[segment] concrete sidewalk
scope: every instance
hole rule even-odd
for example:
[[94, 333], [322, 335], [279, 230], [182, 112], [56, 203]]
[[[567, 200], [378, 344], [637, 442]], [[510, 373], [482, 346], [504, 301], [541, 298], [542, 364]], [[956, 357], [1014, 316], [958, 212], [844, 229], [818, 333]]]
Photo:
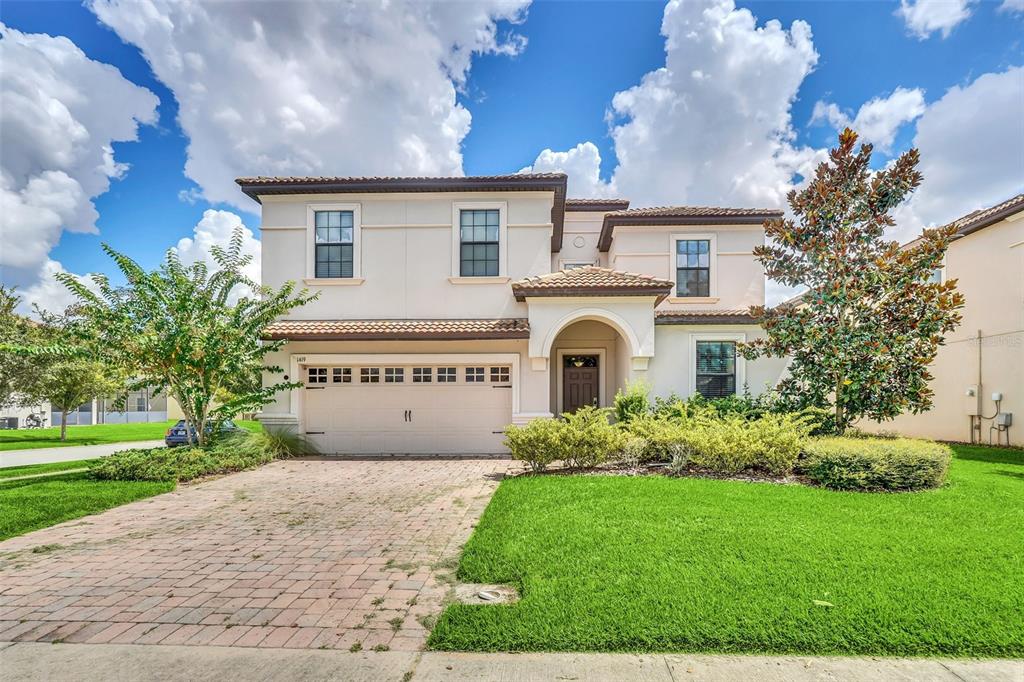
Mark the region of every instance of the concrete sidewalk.
[[963, 682], [1021, 682], [1024, 678], [1024, 661], [987, 660], [970, 661], [907, 659], [611, 654], [474, 654], [431, 652], [357, 652], [281, 649], [254, 649], [219, 647], [26, 643], [0, 644], [0, 675], [5, 681], [36, 680], [114, 681], [121, 680], [208, 680], [219, 682], [269, 680], [377, 680], [397, 682], [419, 681], [520, 680], [535, 682], [565, 680], [649, 680], [658, 682], [755, 680], [773, 682], [815, 682], [827, 680], [856, 682], [908, 680]]
[[152, 448], [165, 445], [163, 440], [153, 440], [149, 441], [134, 441], [103, 444], [0, 451], [0, 468], [37, 464], [41, 464], [97, 458], [107, 456], [115, 452], [131, 448]]

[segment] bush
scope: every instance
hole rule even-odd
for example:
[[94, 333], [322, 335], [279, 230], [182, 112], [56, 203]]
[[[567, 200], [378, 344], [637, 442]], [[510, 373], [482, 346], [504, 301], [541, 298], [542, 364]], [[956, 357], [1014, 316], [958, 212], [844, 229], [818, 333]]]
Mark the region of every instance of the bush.
[[533, 472], [542, 472], [553, 462], [562, 458], [563, 439], [561, 434], [565, 423], [553, 418], [542, 418], [533, 420], [522, 426], [511, 425], [506, 428], [504, 445], [510, 450], [513, 459], [525, 462]]
[[260, 447], [274, 452], [277, 458], [288, 458], [303, 455], [312, 455], [319, 454], [317, 447], [312, 441], [304, 435], [297, 433], [294, 427], [265, 427], [260, 431], [250, 434], [253, 443]]
[[258, 434], [240, 434], [219, 440], [206, 448], [188, 447], [141, 449], [127, 449], [100, 460], [89, 468], [93, 478], [105, 480], [136, 481], [187, 481], [207, 475], [221, 474], [250, 469], [268, 463], [279, 456], [280, 451], [274, 448], [270, 440]]
[[564, 421], [561, 434], [563, 459], [565, 464], [571, 468], [589, 468], [608, 462], [624, 445], [623, 432], [611, 426], [608, 420], [608, 410], [585, 405], [573, 413], [562, 414]]
[[643, 447], [638, 454], [639, 462], [667, 462], [671, 460], [673, 446], [680, 442], [680, 431], [682, 427], [679, 422], [668, 418], [649, 414], [634, 418], [627, 424], [626, 430], [630, 436], [642, 440]]
[[617, 423], [628, 423], [633, 419], [647, 414], [650, 410], [648, 385], [642, 381], [637, 381], [629, 384], [624, 392], [620, 389], [616, 394], [614, 400], [614, 411]]
[[811, 426], [806, 419], [795, 415], [780, 415], [766, 414], [760, 419], [749, 421], [738, 415], [732, 415], [717, 419], [706, 419], [692, 422], [680, 431], [680, 440], [691, 453], [690, 460], [694, 465], [720, 473], [737, 473], [750, 470], [782, 475], [792, 471], [809, 433]]
[[838, 490], [876, 490], [909, 491], [938, 487], [944, 482], [952, 453], [948, 446], [934, 442], [903, 438], [892, 439], [831, 437], [811, 440], [805, 447], [805, 456], [800, 469], [813, 480], [826, 487]]

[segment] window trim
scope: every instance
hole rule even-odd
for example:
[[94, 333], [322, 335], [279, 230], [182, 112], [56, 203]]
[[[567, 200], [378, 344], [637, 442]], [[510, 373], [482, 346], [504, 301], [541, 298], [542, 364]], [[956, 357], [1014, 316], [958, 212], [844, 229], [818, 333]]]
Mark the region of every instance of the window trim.
[[[669, 246], [669, 266], [670, 278], [673, 283], [673, 288], [670, 298], [670, 302], [696, 302], [705, 303], [718, 298], [718, 264], [717, 233], [675, 233], [670, 235]], [[677, 268], [676, 264], [677, 242], [687, 240], [709, 240], [709, 291], [707, 297], [682, 297], [678, 295]]]
[[581, 259], [559, 259], [559, 270], [566, 270], [568, 266], [573, 266], [574, 268], [592, 266], [599, 266], [599, 262], [595, 260]]
[[508, 276], [507, 259], [507, 202], [503, 201], [493, 202], [452, 202], [451, 261], [451, 275], [450, 279], [453, 283], [478, 280], [493, 282], [496, 277], [466, 276], [461, 276], [461, 210], [492, 210], [497, 209], [499, 213], [498, 256], [498, 273], [497, 278], [504, 278]]
[[[697, 364], [697, 342], [702, 341], [711, 341], [743, 343], [747, 340], [747, 333], [710, 332], [708, 333], [691, 333], [690, 338], [688, 360], [689, 396], [695, 396], [697, 392], [696, 386]], [[735, 363], [735, 386], [734, 395], [742, 395], [746, 388], [746, 362], [742, 355], [737, 351]]]
[[[306, 205], [306, 277], [304, 281], [308, 283], [336, 283], [353, 284], [362, 282], [361, 260], [361, 203], [311, 203]], [[316, 249], [315, 214], [319, 211], [351, 211], [353, 215], [353, 238], [352, 243], [353, 259], [352, 278], [316, 278]]]

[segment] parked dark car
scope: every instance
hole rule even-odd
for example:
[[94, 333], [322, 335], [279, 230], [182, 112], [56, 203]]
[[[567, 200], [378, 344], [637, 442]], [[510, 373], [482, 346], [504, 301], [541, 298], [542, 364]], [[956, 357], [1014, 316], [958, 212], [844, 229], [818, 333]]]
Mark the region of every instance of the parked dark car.
[[[179, 420], [177, 423], [167, 430], [165, 437], [165, 443], [167, 447], [173, 447], [183, 445], [187, 445], [189, 441], [186, 431], [186, 425], [185, 420]], [[220, 435], [227, 435], [239, 432], [243, 431], [230, 420], [226, 420], [221, 425], [219, 431]], [[207, 425], [205, 430], [208, 437], [213, 431], [212, 425]], [[191, 428], [193, 444], [197, 441], [195, 428]]]

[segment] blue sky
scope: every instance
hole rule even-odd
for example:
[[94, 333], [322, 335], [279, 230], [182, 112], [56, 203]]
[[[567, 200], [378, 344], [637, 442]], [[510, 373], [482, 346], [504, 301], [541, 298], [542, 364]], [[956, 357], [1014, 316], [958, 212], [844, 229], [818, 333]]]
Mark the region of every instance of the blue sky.
[[[461, 171], [467, 174], [514, 172], [533, 163], [538, 171], [556, 168], [569, 171], [573, 187], [608, 194], [645, 186], [654, 174], [661, 179], [638, 203], [777, 203], [790, 181], [800, 181], [794, 168], [808, 169], [834, 139], [838, 118], [823, 113], [812, 123], [816, 105], [833, 104], [850, 121], [872, 99], [913, 90], [900, 112], [895, 99], [885, 102], [885, 115], [894, 121], [880, 126], [892, 135], [890, 153], [877, 153], [878, 165], [918, 142], [943, 168], [971, 163], [956, 160], [974, 136], [1004, 134], [995, 180], [945, 178], [959, 188], [965, 181], [981, 189], [952, 198], [942, 187], [907, 221], [908, 226], [953, 219], [978, 203], [995, 202], [1024, 185], [1024, 152], [1004, 149], [1023, 137], [1024, 100], [1012, 93], [1009, 121], [943, 112], [964, 104], [950, 100], [945, 108], [935, 106], [952, 88], [969, 88], [987, 73], [1020, 90], [1024, 6], [1019, 2], [951, 2], [963, 5], [967, 16], [955, 21], [921, 6], [915, 20], [898, 12], [898, 2], [741, 2], [719, 7], [725, 16], [735, 19], [747, 8], [756, 17], [756, 30], [738, 34], [722, 59], [711, 40], [687, 47], [680, 53], [682, 65], [720, 80], [734, 74], [738, 82], [780, 83], [781, 102], [766, 87], [762, 100], [728, 98], [713, 103], [723, 115], [669, 118], [684, 105], [698, 111], [702, 105], [685, 84], [668, 86], [676, 105], [666, 111], [649, 102], [612, 110], [613, 97], [642, 83], [644, 76], [666, 65], [666, 37], [661, 34], [665, 4], [655, 2], [534, 2], [513, 21], [493, 10], [477, 26], [433, 27], [426, 19], [422, 33], [451, 42], [491, 25], [497, 36], [464, 63], [445, 53], [430, 72], [410, 73], [409, 89], [422, 88], [426, 79], [432, 93], [455, 89], [446, 113], [468, 111], [459, 133], [423, 142], [429, 171], [458, 172], [459, 161], [429, 163], [445, 154], [461, 156]], [[175, 72], [157, 38], [133, 32], [126, 11], [100, 0], [98, 9], [73, 2], [5, 2], [0, 6], [0, 23], [21, 33], [67, 37], [89, 61], [114, 66], [129, 83], [155, 94], [157, 120], [138, 124], [137, 141], [113, 142], [115, 162], [128, 169], [109, 178], [109, 189], [89, 197], [98, 215], [93, 233], [57, 227], [48, 258], [75, 274], [110, 270], [99, 246], [104, 241], [153, 267], [169, 247], [190, 236], [210, 207], [237, 214], [258, 238], [257, 206], [213, 188], [217, 163], [186, 173], [186, 146], [203, 134], [215, 141], [224, 134], [200, 129], [226, 107], [201, 94], [188, 103], [194, 122], [183, 126], [179, 120], [179, 97], [188, 97], [188, 76]], [[749, 165], [771, 155], [772, 173], [728, 192], [730, 185], [672, 173], [696, 158], [719, 172], [713, 151], [734, 139], [753, 135], [762, 145], [754, 145]], [[758, 50], [759, 33], [770, 19], [797, 43], [794, 21], [809, 24], [816, 59], [791, 48], [761, 73], [755, 64], [742, 74], [716, 73], [743, 51]], [[317, 169], [326, 174], [387, 173], [389, 151], [378, 156], [356, 142], [365, 130], [344, 120], [330, 122], [336, 161], [320, 160]], [[279, 110], [251, 93], [267, 84], [245, 82], [221, 63], [216, 46], [197, 37], [180, 52], [203, 55], [210, 82], [236, 87], [242, 119], [256, 118], [265, 104], [268, 116]], [[370, 115], [380, 139], [431, 137], [440, 126], [387, 101]], [[346, 93], [346, 78], [360, 78], [362, 92], [402, 90], [401, 75], [363, 65], [329, 86]], [[248, 26], [236, 16], [246, 12], [246, 3], [229, 3], [236, 17], [206, 17], [212, 34], [226, 38]], [[259, 159], [276, 158], [294, 136], [239, 161], [236, 172], [276, 174], [276, 168], [255, 167]], [[29, 289], [47, 276], [36, 273], [36, 262], [4, 267], [3, 279]], [[668, 136], [655, 147], [673, 158], [635, 163], [645, 146], [614, 138]], [[590, 142], [600, 156], [600, 163], [582, 153], [546, 163], [537, 158], [542, 151], [566, 152]], [[941, 125], [977, 119], [978, 130], [945, 144]], [[97, 111], [124, 116], [110, 100], [114, 95], [87, 89], [84, 95]], [[12, 255], [25, 236], [5, 223], [0, 249]], [[228, 167], [250, 139], [222, 152]], [[633, 150], [634, 166], [621, 168], [617, 153]], [[397, 151], [394, 174], [408, 174], [406, 159]], [[351, 19], [366, 22], [365, 32], [387, 31], [371, 18]], [[341, 5], [319, 5], [317, 12], [345, 13]], [[328, 121], [332, 114], [332, 98], [321, 99]], [[47, 169], [45, 159], [29, 164], [35, 173]], [[734, 179], [745, 164], [721, 174]], [[395, 36], [397, 46], [411, 43], [411, 37]], [[967, 93], [962, 101], [975, 101], [984, 94]], [[575, 181], [594, 168], [590, 181]], [[784, 123], [757, 123], [772, 116]]]

